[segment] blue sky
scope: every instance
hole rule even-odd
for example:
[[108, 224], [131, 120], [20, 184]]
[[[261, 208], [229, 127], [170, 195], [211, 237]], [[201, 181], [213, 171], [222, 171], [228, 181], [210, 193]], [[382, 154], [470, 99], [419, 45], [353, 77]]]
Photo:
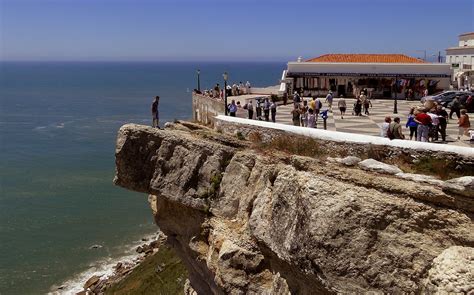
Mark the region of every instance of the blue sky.
[[326, 0], [322, 1], [294, 0], [167, 0], [163, 1], [139, 0], [0, 0], [1, 60], [145, 60], [208, 60], [212, 61], [233, 60], [294, 60], [298, 55], [308, 58], [327, 53], [404, 53], [422, 58], [423, 54], [420, 50], [427, 50], [429, 56], [457, 44], [457, 35], [474, 30], [474, 0], [400, 0], [396, 1], [378, 0]]

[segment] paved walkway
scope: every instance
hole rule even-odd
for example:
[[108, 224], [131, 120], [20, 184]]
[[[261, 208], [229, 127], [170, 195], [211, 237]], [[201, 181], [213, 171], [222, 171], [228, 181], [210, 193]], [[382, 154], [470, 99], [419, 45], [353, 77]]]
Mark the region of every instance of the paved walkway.
[[[396, 117], [400, 117], [404, 134], [408, 139], [409, 131], [408, 127], [405, 130], [405, 125], [410, 108], [420, 106], [420, 101], [412, 101], [398, 100], [398, 114], [393, 114], [393, 100], [377, 99], [379, 100], [372, 100], [372, 108], [369, 109], [370, 115], [356, 116], [352, 115], [353, 105], [356, 99], [346, 99], [347, 109], [345, 119], [341, 119], [337, 105], [338, 99], [334, 99], [333, 105], [334, 113], [328, 112], [329, 117], [327, 120], [327, 129], [329, 130], [368, 135], [380, 136], [380, 127], [386, 116]], [[453, 119], [449, 120], [447, 128], [447, 140], [448, 144], [463, 146], [473, 146], [465, 136], [463, 141], [457, 141], [458, 128], [456, 114]], [[293, 107], [292, 103], [285, 106], [278, 106], [276, 120], [279, 123], [291, 125], [292, 121], [291, 111]], [[317, 128], [323, 128], [323, 121], [319, 116]], [[323, 109], [327, 109], [327, 104], [322, 98]]]

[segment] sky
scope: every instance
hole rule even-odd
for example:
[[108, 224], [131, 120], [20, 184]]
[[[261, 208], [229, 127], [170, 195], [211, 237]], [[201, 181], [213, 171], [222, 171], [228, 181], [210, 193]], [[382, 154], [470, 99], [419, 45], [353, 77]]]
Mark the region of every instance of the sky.
[[298, 56], [309, 58], [328, 53], [402, 53], [423, 58], [425, 49], [428, 57], [441, 51], [444, 56], [446, 48], [457, 45], [459, 34], [474, 30], [474, 0], [323, 0], [154, 0], [0, 0], [0, 60], [7, 61], [19, 60], [52, 61], [271, 61], [295, 60]]

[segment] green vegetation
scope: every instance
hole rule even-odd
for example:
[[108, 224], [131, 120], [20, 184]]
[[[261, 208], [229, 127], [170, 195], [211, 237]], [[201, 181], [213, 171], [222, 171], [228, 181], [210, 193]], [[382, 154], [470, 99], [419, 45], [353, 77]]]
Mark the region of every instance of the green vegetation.
[[259, 142], [255, 142], [256, 148], [258, 149], [269, 150], [274, 149], [286, 153], [304, 156], [313, 157], [318, 157], [323, 156], [324, 152], [321, 147], [317, 140], [312, 138], [301, 136], [296, 136], [279, 136], [274, 138], [268, 143]]
[[184, 294], [184, 284], [187, 277], [187, 272], [183, 264], [172, 249], [165, 245], [162, 245], [157, 253], [147, 258], [125, 278], [119, 282], [113, 285], [106, 290], [105, 294], [110, 295], [147, 294], [161, 294], [165, 295], [180, 294]]
[[213, 199], [217, 197], [222, 179], [222, 173], [216, 173], [212, 175], [209, 181], [210, 185], [210, 188], [200, 196], [200, 198], [207, 199]]
[[434, 158], [430, 157], [424, 157], [419, 159], [414, 163], [410, 161], [404, 161], [403, 159], [399, 159], [391, 162], [396, 165], [405, 172], [421, 174], [430, 175], [436, 176], [443, 180], [465, 176], [474, 175], [474, 168], [469, 165], [462, 167], [462, 169], [456, 169], [456, 165], [454, 162], [447, 159]]
[[245, 140], [245, 136], [240, 132], [238, 132], [237, 131], [236, 136], [239, 140]]

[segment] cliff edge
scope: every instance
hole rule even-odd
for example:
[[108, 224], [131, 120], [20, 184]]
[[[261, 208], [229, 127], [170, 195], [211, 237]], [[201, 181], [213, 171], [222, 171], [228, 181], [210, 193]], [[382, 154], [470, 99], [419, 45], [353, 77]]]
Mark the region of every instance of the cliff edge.
[[189, 282], [185, 290], [189, 294], [324, 294], [373, 292], [378, 293], [403, 293], [472, 292], [474, 268], [474, 227], [472, 221], [474, 208], [471, 191], [446, 189], [442, 181], [422, 182], [360, 169], [356, 166], [350, 167], [321, 159], [254, 149], [249, 141], [227, 136], [193, 124], [175, 124], [173, 128], [162, 130], [128, 123], [119, 130], [116, 149], [116, 184], [128, 189], [148, 194], [156, 223], [168, 237], [168, 243], [176, 250], [189, 271]]

